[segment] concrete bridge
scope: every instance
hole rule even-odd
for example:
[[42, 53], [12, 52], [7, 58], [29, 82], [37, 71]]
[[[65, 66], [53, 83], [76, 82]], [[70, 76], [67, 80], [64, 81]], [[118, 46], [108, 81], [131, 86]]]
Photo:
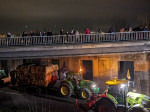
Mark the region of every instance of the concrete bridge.
[[102, 92], [105, 88], [106, 89], [105, 85], [105, 81], [116, 77], [121, 78], [126, 78], [127, 71], [130, 70], [131, 80], [132, 84], [131, 89], [136, 89], [138, 93], [142, 93], [150, 95], [150, 87], [149, 83], [150, 79], [150, 32], [130, 32], [120, 33], [115, 33], [94, 34], [86, 35], [60, 35], [48, 37], [47, 36], [41, 37], [36, 36], [34, 37], [26, 37], [4, 38], [0, 38], [0, 69], [4, 69], [4, 70], [9, 72], [11, 69], [15, 69], [19, 64], [34, 63], [56, 64], [60, 67], [59, 75], [60, 79], [63, 75], [63, 71], [64, 65], [70, 70], [78, 72], [81, 67], [84, 71], [83, 76], [86, 79], [94, 80], [100, 87]]
[[121, 42], [117, 43], [113, 42], [97, 44], [89, 44], [65, 45], [57, 45], [49, 46], [45, 45], [35, 46], [24, 46], [6, 47], [0, 48], [0, 60], [15, 59], [22, 59], [41, 58], [46, 58], [59, 57], [63, 57], [82, 56], [91, 56], [107, 54], [115, 54], [138, 53], [146, 53], [150, 52], [150, 41], [148, 40], [144, 41], [128, 42]]
[[129, 32], [121, 33], [117, 33], [108, 33], [100, 34], [80, 35], [71, 35], [65, 36], [67, 35], [62, 35], [47, 37], [48, 36], [41, 37], [37, 36], [33, 37], [24, 37], [8, 38], [4, 38], [0, 39], [0, 60], [9, 59], [13, 59], [44, 58], [59, 57], [80, 56], [91, 56], [104, 54], [133, 53], [137, 53], [150, 52], [150, 32], [135, 32], [127, 33]]

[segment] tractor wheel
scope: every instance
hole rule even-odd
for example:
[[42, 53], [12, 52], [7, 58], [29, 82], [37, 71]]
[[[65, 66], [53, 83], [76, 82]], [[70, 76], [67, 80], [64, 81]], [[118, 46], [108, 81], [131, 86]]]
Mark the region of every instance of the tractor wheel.
[[84, 88], [80, 90], [80, 98], [84, 100], [85, 100], [91, 97], [92, 95], [92, 94], [90, 90], [86, 88]]
[[62, 96], [66, 97], [70, 97], [72, 94], [72, 89], [67, 83], [63, 83], [60, 87], [60, 92]]
[[146, 112], [144, 109], [139, 107], [140, 108], [136, 107], [131, 109], [130, 108], [129, 112]]
[[114, 104], [110, 101], [107, 99], [100, 99], [96, 104], [95, 109], [94, 107], [94, 112], [116, 112], [116, 108]]

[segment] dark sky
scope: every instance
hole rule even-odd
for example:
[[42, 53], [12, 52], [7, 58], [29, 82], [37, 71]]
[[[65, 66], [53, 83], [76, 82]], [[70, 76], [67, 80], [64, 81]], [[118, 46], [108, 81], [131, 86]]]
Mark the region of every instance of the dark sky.
[[150, 0], [0, 0], [0, 33], [5, 33], [9, 31], [9, 32], [16, 33], [21, 32], [26, 29], [30, 30], [32, 29], [36, 31], [37, 30], [50, 29], [53, 31], [58, 31], [62, 28], [63, 28], [70, 31], [72, 27], [73, 27], [82, 31], [88, 26], [93, 30], [99, 28], [97, 27], [104, 29], [104, 30], [111, 26], [115, 24], [123, 24], [127, 23], [129, 25], [135, 25], [139, 24], [138, 21], [138, 16], [142, 17], [143, 15], [144, 19], [147, 15], [150, 21]]

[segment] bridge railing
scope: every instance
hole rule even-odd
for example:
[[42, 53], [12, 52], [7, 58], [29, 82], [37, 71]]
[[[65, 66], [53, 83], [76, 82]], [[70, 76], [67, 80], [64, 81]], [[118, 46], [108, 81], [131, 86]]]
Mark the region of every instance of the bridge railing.
[[37, 45], [47, 45], [64, 44], [76, 44], [93, 43], [111, 42], [129, 41], [147, 40], [150, 40], [150, 31], [144, 31], [140, 32], [122, 32], [124, 33], [117, 32], [113, 33], [91, 34], [85, 35], [87, 34], [73, 35], [64, 35], [46, 36], [33, 36], [21, 37], [7, 38], [9, 37], [4, 38], [0, 38], [0, 47], [15, 46], [20, 46]]

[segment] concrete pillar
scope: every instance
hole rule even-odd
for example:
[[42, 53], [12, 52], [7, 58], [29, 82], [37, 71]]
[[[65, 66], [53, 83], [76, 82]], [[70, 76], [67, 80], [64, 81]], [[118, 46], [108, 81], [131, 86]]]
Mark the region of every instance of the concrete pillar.
[[136, 91], [136, 92], [150, 96], [150, 87], [149, 76], [149, 72], [135, 72], [135, 82], [134, 80], [135, 84], [134, 82], [134, 87]]

